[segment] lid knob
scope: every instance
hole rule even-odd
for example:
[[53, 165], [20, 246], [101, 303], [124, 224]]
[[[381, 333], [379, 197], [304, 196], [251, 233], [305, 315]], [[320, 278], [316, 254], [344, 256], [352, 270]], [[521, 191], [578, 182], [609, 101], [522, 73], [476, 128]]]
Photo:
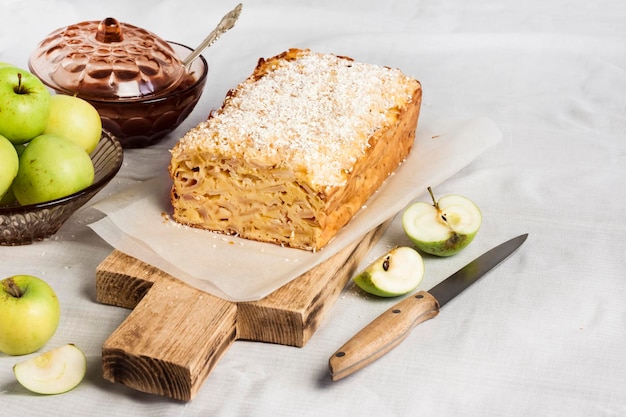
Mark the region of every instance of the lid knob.
[[121, 42], [123, 40], [123, 36], [122, 29], [119, 23], [116, 19], [111, 17], [107, 17], [100, 22], [98, 26], [96, 36], [96, 40], [100, 42], [107, 43]]

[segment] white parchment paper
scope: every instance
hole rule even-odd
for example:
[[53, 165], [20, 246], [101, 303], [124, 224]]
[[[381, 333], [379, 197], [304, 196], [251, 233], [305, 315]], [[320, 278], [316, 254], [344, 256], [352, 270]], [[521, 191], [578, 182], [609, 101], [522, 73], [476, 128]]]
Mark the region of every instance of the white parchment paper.
[[366, 204], [326, 247], [316, 253], [257, 242], [183, 226], [170, 219], [172, 210], [169, 200], [171, 181], [166, 174], [152, 179], [95, 204], [95, 208], [107, 215], [90, 226], [95, 232], [116, 249], [154, 266], [191, 285], [225, 299], [233, 301], [247, 301], [260, 299], [325, 260], [399, 212], [413, 200], [425, 193], [428, 186], [436, 186], [469, 164], [482, 153], [501, 139], [501, 133], [493, 121], [485, 117], [463, 121], [438, 121], [420, 120], [413, 150], [400, 167], [367, 202]]

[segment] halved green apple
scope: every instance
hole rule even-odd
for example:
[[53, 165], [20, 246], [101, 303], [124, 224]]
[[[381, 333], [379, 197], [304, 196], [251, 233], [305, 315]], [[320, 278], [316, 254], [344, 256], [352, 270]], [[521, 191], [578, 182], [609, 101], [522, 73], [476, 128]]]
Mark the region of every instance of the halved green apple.
[[371, 294], [383, 297], [393, 297], [405, 294], [413, 290], [422, 282], [424, 275], [424, 263], [420, 254], [412, 248], [403, 246], [394, 248], [384, 255], [373, 262], [354, 278], [354, 282], [363, 290]]
[[87, 364], [85, 355], [78, 347], [73, 344], [67, 344], [14, 365], [13, 370], [16, 378], [19, 383], [30, 391], [41, 394], [60, 394], [71, 390], [77, 386], [83, 379], [86, 373]]
[[482, 214], [478, 207], [469, 199], [460, 195], [447, 195], [436, 201], [431, 187], [427, 187], [434, 204], [419, 202], [414, 203], [405, 210], [402, 217], [402, 224], [405, 232], [418, 249], [426, 253], [438, 256], [449, 256], [457, 253], [472, 242], [482, 223]]

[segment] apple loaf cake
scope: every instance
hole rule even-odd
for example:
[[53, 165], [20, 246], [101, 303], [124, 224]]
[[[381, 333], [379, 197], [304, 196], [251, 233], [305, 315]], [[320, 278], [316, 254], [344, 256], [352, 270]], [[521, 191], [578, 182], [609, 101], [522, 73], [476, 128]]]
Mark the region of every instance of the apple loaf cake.
[[315, 251], [326, 245], [363, 205], [405, 158], [413, 145], [421, 103], [421, 84], [398, 69], [356, 62], [350, 58], [295, 48], [271, 58], [260, 59], [252, 74], [235, 89], [228, 92], [221, 108], [212, 112], [207, 119], [186, 133], [171, 150], [170, 175], [173, 181], [171, 196], [174, 220], [182, 224], [255, 240]]

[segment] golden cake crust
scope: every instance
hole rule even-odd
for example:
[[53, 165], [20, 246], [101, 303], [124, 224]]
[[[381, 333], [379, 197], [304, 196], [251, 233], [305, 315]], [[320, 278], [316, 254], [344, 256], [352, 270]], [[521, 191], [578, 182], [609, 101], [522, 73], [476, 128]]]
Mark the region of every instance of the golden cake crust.
[[227, 95], [222, 107], [185, 135], [171, 151], [170, 174], [173, 180], [171, 196], [175, 221], [192, 226], [307, 250], [319, 250], [330, 241], [405, 158], [413, 144], [421, 103], [421, 84], [396, 69], [355, 62], [347, 57], [313, 53], [308, 50], [292, 49], [269, 59], [260, 59], [252, 74]]

